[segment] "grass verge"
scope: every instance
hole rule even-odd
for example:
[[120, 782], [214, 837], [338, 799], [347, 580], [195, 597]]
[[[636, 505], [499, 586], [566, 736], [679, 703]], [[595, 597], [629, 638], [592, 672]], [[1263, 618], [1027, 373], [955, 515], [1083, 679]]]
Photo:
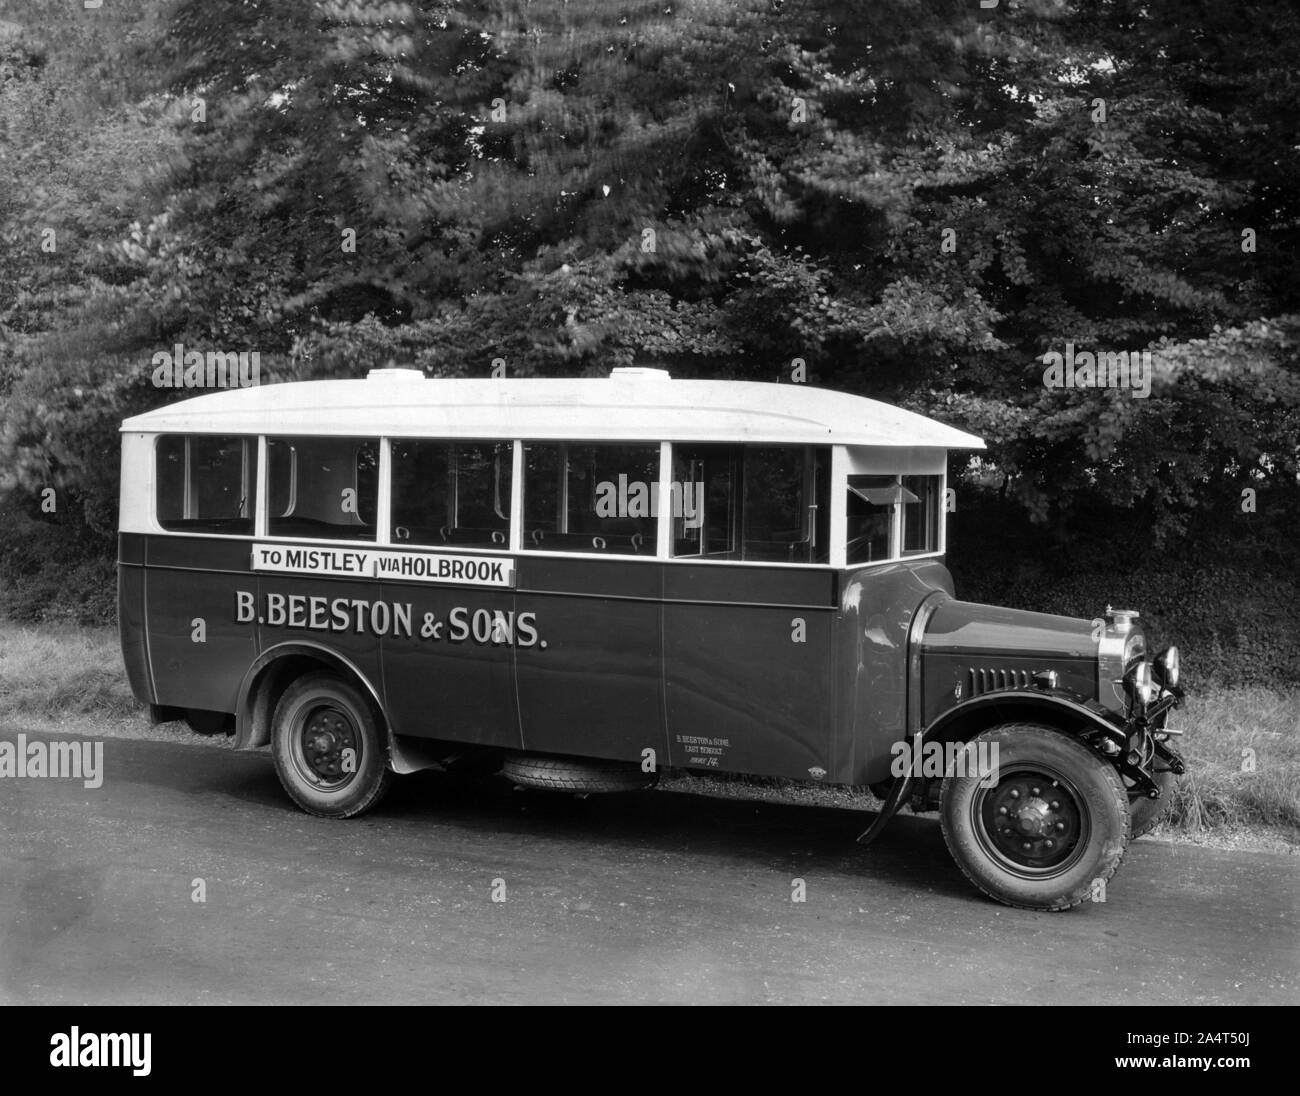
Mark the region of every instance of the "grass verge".
[[11, 725], [21, 718], [54, 718], [79, 715], [117, 719], [134, 716], [143, 710], [133, 697], [126, 679], [116, 629], [67, 625], [21, 625], [0, 620], [0, 726]]

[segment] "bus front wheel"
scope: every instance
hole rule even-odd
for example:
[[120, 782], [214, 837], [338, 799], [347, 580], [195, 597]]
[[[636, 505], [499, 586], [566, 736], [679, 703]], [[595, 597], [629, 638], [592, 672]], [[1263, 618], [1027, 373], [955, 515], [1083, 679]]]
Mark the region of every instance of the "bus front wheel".
[[321, 817], [346, 818], [358, 815], [373, 807], [387, 791], [392, 775], [386, 764], [383, 738], [371, 707], [356, 687], [328, 673], [313, 673], [299, 678], [288, 687], [276, 707], [272, 733], [272, 749], [277, 776], [290, 797], [304, 811]]
[[1049, 727], [1031, 724], [1004, 724], [982, 732], [972, 743], [992, 760], [987, 772], [955, 774], [944, 779], [940, 809], [942, 831], [959, 868], [982, 891], [1007, 905], [1036, 910], [1064, 910], [1088, 900], [1105, 901], [1105, 884], [1118, 868], [1131, 834], [1127, 793], [1116, 769], [1081, 743]]

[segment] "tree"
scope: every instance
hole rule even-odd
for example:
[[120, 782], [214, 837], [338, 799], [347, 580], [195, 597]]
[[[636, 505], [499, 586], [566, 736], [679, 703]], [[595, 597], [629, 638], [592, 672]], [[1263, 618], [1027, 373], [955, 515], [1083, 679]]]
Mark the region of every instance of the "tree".
[[[1298, 14], [1287, 4], [1199, 5], [1196, 19], [1170, 0], [1030, 0], [986, 10], [960, 2], [556, 0], [321, 0], [296, 7], [264, 0], [175, 0], [159, 10], [120, 2], [107, 22], [69, 9], [0, 42], [0, 94], [13, 108], [0, 227], [10, 261], [0, 275], [3, 491], [30, 512], [35, 487], [51, 477], [84, 495], [84, 521], [111, 528], [113, 431], [122, 414], [183, 395], [150, 387], [149, 356], [172, 343], [261, 352], [267, 380], [354, 374], [389, 361], [411, 362], [434, 374], [603, 374], [612, 365], [652, 359], [680, 374], [791, 380], [796, 359], [814, 382], [904, 403], [984, 435], [991, 447], [977, 473], [1064, 541], [1101, 515], [1140, 514], [1136, 535], [1166, 543], [1237, 502], [1243, 481], [1294, 493], [1297, 467], [1296, 305]], [[1105, 388], [1045, 388], [1044, 355], [1069, 345], [1088, 352], [1152, 352], [1157, 362], [1149, 396]], [[50, 260], [32, 242], [55, 211], [76, 242]], [[96, 65], [112, 85], [102, 102], [79, 91], [77, 74]]]

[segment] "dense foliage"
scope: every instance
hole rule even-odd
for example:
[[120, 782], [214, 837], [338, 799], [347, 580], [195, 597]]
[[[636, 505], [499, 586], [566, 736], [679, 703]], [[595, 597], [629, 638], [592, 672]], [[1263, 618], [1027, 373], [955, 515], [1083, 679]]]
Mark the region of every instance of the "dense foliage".
[[[990, 10], [963, 0], [529, 0], [115, 0], [100, 7], [0, 0], [0, 544], [11, 613], [98, 616], [109, 599], [77, 608], [111, 573], [117, 424], [124, 415], [187, 394], [152, 387], [151, 355], [174, 346], [261, 352], [264, 380], [361, 373], [376, 363], [416, 363], [431, 373], [485, 375], [499, 359], [511, 375], [602, 375], [614, 364], [653, 360], [681, 375], [750, 377], [789, 383], [800, 360], [808, 381], [903, 403], [984, 436], [990, 451], [961, 471], [959, 510], [991, 507], [1029, 570], [1048, 560], [1141, 589], [1213, 556], [1228, 576], [1196, 612], [1169, 606], [1190, 637], [1218, 636], [1229, 677], [1248, 662], [1244, 645], [1213, 631], [1233, 600], [1232, 574], [1253, 583], [1288, 580], [1300, 559], [1286, 516], [1295, 513], [1300, 442], [1300, 84], [1300, 10], [1285, 0], [1227, 5], [1189, 0], [1004, 0]], [[1150, 390], [1044, 387], [1044, 354], [1076, 350], [1151, 352]], [[1294, 677], [1300, 646], [1293, 621], [1277, 646]]]

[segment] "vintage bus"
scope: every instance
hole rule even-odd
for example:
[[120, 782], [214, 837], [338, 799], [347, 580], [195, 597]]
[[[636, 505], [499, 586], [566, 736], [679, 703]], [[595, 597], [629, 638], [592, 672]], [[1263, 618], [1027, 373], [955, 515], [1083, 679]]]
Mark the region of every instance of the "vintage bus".
[[516, 784], [584, 794], [647, 787], [666, 769], [764, 776], [872, 788], [886, 801], [862, 839], [870, 843], [901, 806], [937, 811], [956, 862], [981, 891], [1015, 906], [1059, 910], [1096, 896], [1134, 835], [1153, 825], [1183, 764], [1171, 747], [1167, 716], [1181, 697], [1175, 648], [1152, 660], [1134, 611], [1081, 620], [961, 602], [944, 565], [948, 451], [983, 449], [981, 439], [885, 403], [802, 385], [672, 379], [661, 370], [631, 368], [593, 379], [432, 379], [408, 369], [372, 370], [366, 379], [298, 382], [203, 394], [126, 420], [121, 427], [120, 634], [130, 684], [158, 720], [185, 719], [199, 732], [230, 731], [241, 749], [269, 746], [285, 791], [305, 812], [339, 819], [374, 807], [394, 775], [427, 768], [495, 770]]

